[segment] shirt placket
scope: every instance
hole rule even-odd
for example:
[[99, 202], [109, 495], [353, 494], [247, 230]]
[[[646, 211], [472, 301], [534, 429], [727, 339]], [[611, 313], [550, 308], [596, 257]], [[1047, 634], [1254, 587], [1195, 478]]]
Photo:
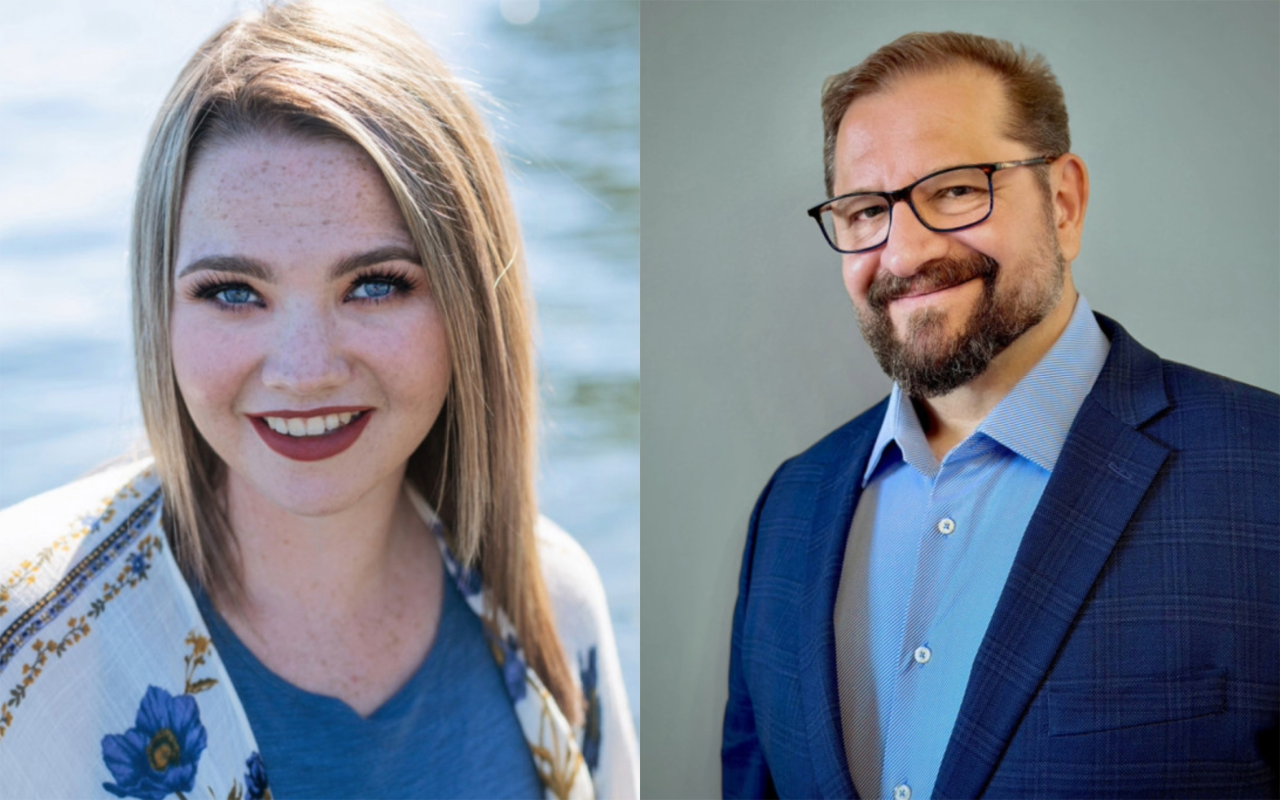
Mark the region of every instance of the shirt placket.
[[916, 533], [918, 537], [916, 569], [898, 650], [895, 686], [886, 735], [882, 773], [882, 785], [885, 795], [896, 800], [908, 800], [919, 795], [913, 791], [912, 784], [932, 783], [933, 776], [911, 775], [913, 729], [918, 720], [919, 689], [924, 673], [937, 656], [946, 658], [946, 654], [935, 654], [930, 643], [930, 635], [946, 583], [945, 576], [953, 570], [953, 554], [948, 544], [958, 525], [953, 508], [957, 505], [952, 487], [956, 485], [956, 469], [944, 466], [939, 472], [930, 491], [929, 505]]

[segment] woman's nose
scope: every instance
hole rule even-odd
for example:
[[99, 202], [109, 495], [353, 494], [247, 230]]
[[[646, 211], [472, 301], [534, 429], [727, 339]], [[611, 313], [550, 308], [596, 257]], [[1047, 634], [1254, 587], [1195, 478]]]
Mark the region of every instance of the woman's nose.
[[269, 388], [299, 396], [320, 394], [340, 387], [349, 379], [350, 368], [340, 346], [334, 322], [322, 314], [295, 309], [287, 313], [273, 339], [262, 369], [262, 382]]

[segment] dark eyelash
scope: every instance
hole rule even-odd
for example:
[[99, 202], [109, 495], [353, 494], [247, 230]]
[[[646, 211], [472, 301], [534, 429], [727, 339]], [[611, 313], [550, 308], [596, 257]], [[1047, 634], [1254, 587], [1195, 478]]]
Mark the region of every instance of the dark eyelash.
[[[354, 280], [352, 284], [352, 290], [364, 284], [375, 283], [385, 283], [394, 287], [397, 293], [410, 293], [418, 286], [418, 281], [406, 273], [394, 270], [385, 270], [374, 270], [360, 273]], [[378, 298], [379, 301], [387, 298]]]
[[222, 303], [215, 295], [225, 290], [232, 289], [242, 289], [257, 295], [256, 291], [246, 283], [226, 280], [215, 275], [197, 279], [189, 291], [189, 296], [194, 299], [205, 300], [211, 300]]
[[195, 299], [210, 299], [220, 290], [230, 287], [232, 285], [213, 277], [197, 279], [188, 291], [189, 296]]
[[[406, 273], [389, 270], [372, 270], [358, 275], [352, 283], [352, 290], [367, 283], [385, 283], [395, 288], [397, 294], [413, 292], [419, 282]], [[189, 292], [189, 297], [200, 300], [211, 300], [221, 303], [217, 296], [220, 292], [230, 289], [242, 289], [256, 294], [255, 290], [246, 283], [226, 280], [214, 275], [195, 280]], [[389, 297], [368, 299], [372, 302], [382, 302]]]

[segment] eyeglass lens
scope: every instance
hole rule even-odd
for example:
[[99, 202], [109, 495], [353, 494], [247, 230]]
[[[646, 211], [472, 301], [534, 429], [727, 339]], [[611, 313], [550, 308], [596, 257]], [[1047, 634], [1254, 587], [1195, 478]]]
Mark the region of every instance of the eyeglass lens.
[[[935, 230], [942, 231], [958, 229], [981, 221], [992, 211], [991, 184], [987, 173], [980, 169], [966, 167], [940, 173], [915, 186], [910, 195], [911, 204], [922, 223]], [[887, 239], [891, 215], [890, 204], [884, 197], [873, 195], [855, 195], [834, 200], [820, 210], [820, 219], [828, 238], [841, 251], [863, 250], [878, 246]]]

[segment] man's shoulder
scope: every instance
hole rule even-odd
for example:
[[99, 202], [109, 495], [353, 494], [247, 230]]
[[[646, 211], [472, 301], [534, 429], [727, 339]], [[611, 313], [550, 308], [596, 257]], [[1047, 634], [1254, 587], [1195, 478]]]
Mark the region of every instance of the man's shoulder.
[[882, 424], [888, 403], [886, 398], [858, 416], [829, 433], [804, 451], [784, 461], [776, 470], [759, 496], [754, 517], [761, 527], [774, 527], [775, 522], [789, 528], [793, 523], [803, 528], [814, 515], [822, 516], [832, 496], [844, 494], [860, 477]]
[[833, 467], [846, 467], [855, 459], [868, 454], [881, 427], [888, 404], [888, 396], [870, 408], [829, 433], [805, 450], [783, 462], [775, 473], [774, 482], [781, 478], [806, 478], [828, 473]]
[[1166, 386], [1172, 402], [1193, 412], [1205, 407], [1238, 409], [1280, 418], [1280, 395], [1265, 389], [1204, 370], [1177, 362], [1162, 359]]
[[1117, 321], [1096, 313], [1100, 326], [1111, 341], [1111, 351], [1091, 395], [1105, 407], [1131, 423], [1158, 426], [1189, 419], [1198, 419], [1212, 423], [1217, 418], [1232, 414], [1242, 414], [1273, 426], [1280, 417], [1280, 396], [1273, 392], [1197, 368], [1163, 358], [1142, 346]]
[[1147, 430], [1179, 450], [1206, 448], [1249, 449], [1275, 451], [1280, 443], [1280, 395], [1261, 388], [1176, 362], [1162, 360], [1163, 374], [1170, 405], [1166, 413], [1154, 420]]

